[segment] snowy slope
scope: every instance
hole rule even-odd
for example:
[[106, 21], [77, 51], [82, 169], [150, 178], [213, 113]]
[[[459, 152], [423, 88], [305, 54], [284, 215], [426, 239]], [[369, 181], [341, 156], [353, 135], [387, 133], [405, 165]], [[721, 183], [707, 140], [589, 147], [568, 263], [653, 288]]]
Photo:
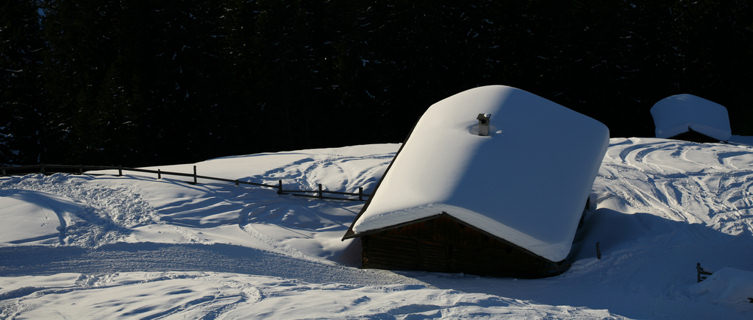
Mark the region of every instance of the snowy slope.
[[[739, 145], [701, 144], [667, 139], [612, 139], [592, 191], [596, 212], [586, 224], [590, 231], [571, 270], [557, 277], [534, 280], [496, 279], [465, 275], [354, 269], [359, 260], [357, 242], [339, 240], [362, 205], [357, 202], [323, 201], [278, 195], [273, 191], [218, 183], [193, 185], [173, 179], [157, 180], [147, 175], [106, 176], [38, 175], [0, 178], [0, 316], [6, 318], [249, 318], [560, 318], [751, 319], [753, 304], [746, 302], [753, 293], [753, 148]], [[295, 151], [223, 158], [197, 163], [200, 174], [291, 184], [307, 187], [322, 183], [330, 190], [350, 191], [362, 185], [370, 193], [399, 146], [393, 144]], [[696, 283], [695, 262], [715, 273], [702, 283]], [[190, 172], [193, 164], [160, 167], [165, 170]], [[602, 259], [595, 258], [596, 241], [600, 244]]]

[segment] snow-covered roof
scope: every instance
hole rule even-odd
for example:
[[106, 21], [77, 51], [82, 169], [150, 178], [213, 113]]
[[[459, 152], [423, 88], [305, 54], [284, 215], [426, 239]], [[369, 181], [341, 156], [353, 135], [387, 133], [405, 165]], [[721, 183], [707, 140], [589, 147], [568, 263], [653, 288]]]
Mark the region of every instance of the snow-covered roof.
[[[600, 122], [543, 98], [519, 89], [496, 85], [476, 88], [459, 93], [434, 104], [423, 115], [383, 178], [374, 195], [351, 227], [355, 235], [417, 220], [444, 212], [458, 219], [552, 261], [561, 261], [568, 256], [581, 214], [608, 145], [609, 135], [607, 127]], [[481, 113], [491, 113], [490, 136], [479, 136], [476, 116]]]
[[731, 136], [731, 132], [729, 118], [727, 110], [724, 106], [709, 100], [690, 94], [678, 94], [663, 99], [657, 102], [650, 110], [655, 124], [655, 131], [656, 137], [663, 138], [669, 138], [687, 132], [691, 129], [694, 131], [719, 140], [724, 141], [728, 140]]

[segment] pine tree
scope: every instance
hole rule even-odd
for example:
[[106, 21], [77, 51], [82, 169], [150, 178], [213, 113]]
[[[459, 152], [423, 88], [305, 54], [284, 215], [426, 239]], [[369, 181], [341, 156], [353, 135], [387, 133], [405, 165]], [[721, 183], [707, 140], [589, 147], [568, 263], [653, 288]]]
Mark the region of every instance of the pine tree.
[[36, 1], [29, 0], [25, 1], [8, 0], [0, 2], [0, 115], [0, 164], [34, 163], [41, 160], [41, 139], [44, 134], [38, 126], [46, 112], [44, 102], [45, 93], [39, 78], [39, 73], [45, 48], [42, 40], [40, 26], [40, 15]]

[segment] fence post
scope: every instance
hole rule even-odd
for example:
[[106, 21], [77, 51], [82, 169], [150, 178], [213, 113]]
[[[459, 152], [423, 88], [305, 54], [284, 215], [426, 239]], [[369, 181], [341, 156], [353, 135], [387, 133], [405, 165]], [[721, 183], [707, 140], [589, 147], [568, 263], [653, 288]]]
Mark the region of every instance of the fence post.
[[322, 199], [323, 198], [322, 185], [323, 184], [318, 184], [318, 195], [319, 199]]
[[597, 259], [601, 259], [600, 243], [598, 242], [596, 242], [596, 249]]
[[363, 201], [363, 187], [359, 187], [359, 201]]
[[696, 266], [697, 272], [697, 282], [701, 282], [701, 281], [706, 279], [707, 277], [704, 275], [712, 275], [712, 273], [702, 268], [699, 262], [698, 262]]
[[122, 166], [118, 166], [118, 176], [122, 176]]
[[280, 180], [278, 180], [278, 189], [277, 193], [280, 194], [284, 193], [283, 192], [282, 181]]
[[161, 179], [161, 169], [157, 169], [157, 179]]
[[193, 169], [193, 180], [194, 178], [193, 184], [197, 184], [197, 168], [194, 164]]

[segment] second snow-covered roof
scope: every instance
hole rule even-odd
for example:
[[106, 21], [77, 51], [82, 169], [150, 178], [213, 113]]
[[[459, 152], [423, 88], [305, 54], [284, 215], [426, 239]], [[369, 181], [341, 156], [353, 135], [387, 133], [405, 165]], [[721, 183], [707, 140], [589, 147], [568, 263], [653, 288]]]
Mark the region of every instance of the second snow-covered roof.
[[728, 113], [725, 107], [712, 101], [690, 94], [678, 94], [663, 99], [656, 103], [650, 110], [655, 124], [655, 131], [656, 137], [663, 138], [669, 138], [687, 132], [691, 129], [697, 132], [722, 141], [728, 140], [731, 136], [731, 131]]
[[[511, 242], [551, 261], [561, 261], [568, 255], [580, 216], [608, 144], [608, 129], [602, 123], [543, 98], [519, 89], [505, 86], [487, 86], [464, 91], [432, 105], [421, 118], [379, 185], [372, 199], [351, 227], [355, 235], [426, 218], [443, 212], [493, 235]], [[490, 136], [478, 136], [478, 113], [491, 113]]]

